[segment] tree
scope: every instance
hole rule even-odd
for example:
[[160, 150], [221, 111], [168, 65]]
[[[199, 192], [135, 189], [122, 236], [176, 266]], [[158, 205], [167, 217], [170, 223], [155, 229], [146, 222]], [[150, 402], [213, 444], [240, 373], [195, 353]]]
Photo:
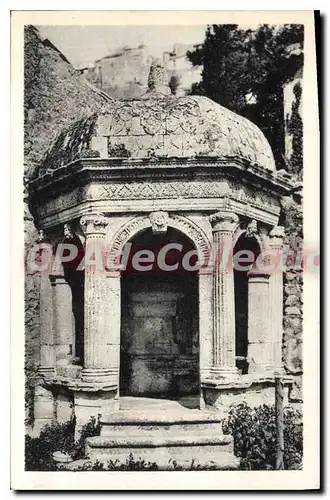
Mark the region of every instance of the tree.
[[[255, 30], [249, 29], [242, 29], [233, 24], [225, 25], [211, 25], [207, 27], [204, 42], [193, 51], [188, 52], [187, 56], [194, 66], [203, 64], [202, 78], [201, 82], [192, 86], [191, 93], [205, 95], [222, 105], [248, 118], [259, 126], [271, 144], [278, 167], [283, 169], [284, 133], [283, 100], [283, 84], [293, 78], [303, 64], [303, 55], [302, 51], [304, 34], [302, 25], [290, 24], [280, 26], [262, 25]], [[291, 50], [296, 45], [301, 49]]]

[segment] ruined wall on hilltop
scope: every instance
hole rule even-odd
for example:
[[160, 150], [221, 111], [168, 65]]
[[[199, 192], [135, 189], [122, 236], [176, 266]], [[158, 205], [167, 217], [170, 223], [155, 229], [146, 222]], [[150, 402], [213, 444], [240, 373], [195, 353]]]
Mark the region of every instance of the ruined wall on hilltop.
[[[100, 91], [93, 89], [81, 74], [77, 72], [61, 53], [48, 40], [42, 40], [37, 29], [32, 26], [26, 26], [24, 34], [24, 174], [26, 181], [36, 175], [40, 161], [61, 130], [77, 119], [91, 114], [111, 99], [102, 95]], [[29, 421], [33, 417], [32, 398], [39, 358], [39, 278], [35, 275], [26, 275], [25, 284], [25, 334], [26, 388], [27, 395], [26, 402], [26, 417]], [[25, 195], [24, 223], [25, 233], [25, 245], [26, 251], [36, 243], [37, 231], [28, 209], [26, 194]]]
[[152, 58], [145, 47], [127, 48], [105, 57], [95, 62], [93, 67], [83, 69], [81, 72], [87, 79], [91, 83], [113, 98], [128, 98], [139, 97], [146, 92], [148, 84], [148, 77], [151, 64]]
[[[78, 70], [85, 76], [88, 81], [109, 95], [114, 98], [130, 98], [139, 97], [147, 91], [149, 70], [152, 62], [152, 57], [145, 46], [141, 46], [137, 48], [125, 48], [115, 53], [104, 57], [96, 61], [89, 67]], [[194, 67], [186, 57], [186, 52], [193, 49], [193, 45], [183, 44], [174, 44], [173, 52], [164, 52], [162, 57], [165, 68], [167, 72], [169, 83], [174, 76], [177, 81], [177, 89], [174, 93], [178, 95], [185, 95], [190, 91], [192, 83], [200, 82], [201, 76], [202, 66]]]

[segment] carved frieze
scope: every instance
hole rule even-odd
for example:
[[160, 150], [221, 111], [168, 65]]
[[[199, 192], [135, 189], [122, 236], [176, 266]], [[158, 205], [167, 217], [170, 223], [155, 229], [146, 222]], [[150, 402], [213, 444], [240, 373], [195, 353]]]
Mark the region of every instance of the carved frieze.
[[99, 183], [93, 182], [83, 187], [77, 188], [71, 192], [63, 194], [54, 199], [49, 200], [38, 208], [38, 213], [40, 220], [55, 214], [59, 214], [65, 210], [75, 208], [84, 203], [98, 201], [121, 202], [126, 201], [171, 200], [180, 202], [181, 199], [198, 200], [200, 205], [203, 200], [211, 200], [222, 199], [222, 207], [230, 210], [232, 202], [238, 202], [249, 207], [278, 215], [280, 207], [277, 199], [271, 194], [265, 191], [254, 191], [250, 186], [240, 185], [227, 179], [215, 180], [206, 179], [189, 181], [183, 180], [115, 182], [109, 182]]

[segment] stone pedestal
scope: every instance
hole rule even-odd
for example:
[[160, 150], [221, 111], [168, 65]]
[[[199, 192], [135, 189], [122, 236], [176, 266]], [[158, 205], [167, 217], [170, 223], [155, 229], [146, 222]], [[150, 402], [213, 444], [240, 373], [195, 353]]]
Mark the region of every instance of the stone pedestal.
[[99, 415], [104, 416], [111, 412], [119, 410], [119, 400], [116, 398], [117, 390], [109, 390], [99, 391], [95, 390], [83, 391], [84, 390], [74, 391], [74, 411], [76, 420], [75, 431], [75, 438], [78, 439], [82, 428], [92, 417], [98, 418]]
[[56, 418], [59, 423], [65, 423], [70, 421], [73, 415], [73, 397], [72, 393], [66, 392], [63, 390], [57, 394], [56, 401]]
[[237, 375], [237, 369], [235, 365], [235, 313], [234, 280], [232, 263], [233, 247], [232, 234], [238, 222], [238, 216], [230, 211], [223, 210], [211, 216], [210, 220], [213, 227], [213, 249], [215, 261], [213, 279], [213, 362], [211, 370], [211, 375], [215, 377], [227, 376], [231, 377]]
[[37, 436], [40, 431], [45, 425], [49, 424], [55, 420], [56, 416], [55, 409], [55, 405], [54, 398], [52, 392], [45, 388], [40, 380], [40, 383], [36, 387], [35, 393], [34, 408], [34, 427], [33, 429]]
[[273, 357], [273, 345], [269, 337], [269, 275], [258, 271], [251, 271], [248, 276], [248, 353], [249, 373], [261, 373], [272, 369]]

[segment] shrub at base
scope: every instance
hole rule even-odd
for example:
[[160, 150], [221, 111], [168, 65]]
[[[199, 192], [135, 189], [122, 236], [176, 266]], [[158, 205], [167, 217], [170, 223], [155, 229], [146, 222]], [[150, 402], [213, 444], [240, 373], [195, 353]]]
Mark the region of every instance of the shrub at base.
[[[228, 417], [224, 423], [224, 433], [233, 435], [234, 439], [234, 449], [235, 455], [241, 459], [240, 470], [274, 470], [276, 462], [276, 436], [275, 407], [267, 405], [251, 408], [246, 404], [241, 404], [232, 408], [229, 412]], [[291, 407], [284, 408], [284, 463], [285, 469], [297, 469], [301, 468], [303, 452], [303, 433], [302, 416], [299, 411]]]

